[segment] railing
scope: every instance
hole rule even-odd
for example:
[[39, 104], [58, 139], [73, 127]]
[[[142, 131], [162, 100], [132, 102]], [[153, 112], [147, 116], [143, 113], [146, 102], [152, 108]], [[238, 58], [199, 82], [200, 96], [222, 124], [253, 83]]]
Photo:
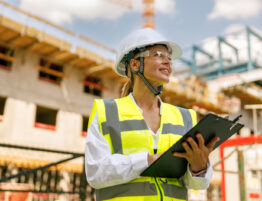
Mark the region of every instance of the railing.
[[194, 45], [191, 47], [186, 49], [184, 56], [175, 62], [175, 66], [174, 72], [177, 76], [181, 76], [186, 73], [186, 76], [195, 75], [202, 77], [207, 80], [213, 79], [219, 76], [233, 73], [237, 73], [244, 72], [256, 69], [262, 67], [262, 58], [261, 60], [262, 52], [261, 48], [262, 42], [262, 36], [258, 32], [254, 30], [247, 26], [246, 28], [237, 33], [211, 39], [205, 41], [199, 45]]
[[[55, 174], [51, 174], [50, 169], [60, 164], [80, 157], [84, 157], [85, 154], [72, 152], [55, 150], [31, 147], [7, 144], [0, 144], [0, 147], [4, 147], [6, 148], [24, 150], [40, 152], [53, 153], [66, 155], [70, 155], [67, 158], [41, 166], [36, 168], [30, 169], [24, 169], [15, 174], [5, 176], [0, 178], [0, 183], [7, 182], [13, 179], [17, 179], [27, 175], [34, 174], [35, 178], [37, 174], [41, 171], [48, 170], [49, 179], [45, 179], [48, 184], [43, 184], [42, 179], [39, 182], [34, 179], [35, 185], [37, 181], [39, 186], [36, 186], [32, 189], [27, 190], [19, 189], [14, 189], [0, 188], [0, 192], [30, 192], [35, 195], [45, 195], [49, 194], [53, 196], [63, 195], [78, 196], [79, 200], [84, 201], [91, 192], [91, 187], [89, 192], [87, 192], [87, 184], [85, 175], [84, 166], [82, 173], [77, 177], [80, 177], [80, 183], [76, 189], [75, 179], [76, 175], [73, 176], [72, 181], [70, 181], [71, 185], [71, 190], [64, 190], [58, 187], [58, 176], [57, 170]], [[54, 179], [54, 185], [50, 186], [50, 179]], [[41, 189], [41, 186], [45, 186], [46, 187]], [[42, 173], [41, 179], [42, 178], [44, 177]]]

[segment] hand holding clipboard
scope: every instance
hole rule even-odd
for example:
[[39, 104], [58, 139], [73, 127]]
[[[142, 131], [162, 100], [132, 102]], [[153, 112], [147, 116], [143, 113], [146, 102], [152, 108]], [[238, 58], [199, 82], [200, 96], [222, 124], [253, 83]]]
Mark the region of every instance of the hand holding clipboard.
[[190, 130], [176, 143], [172, 146], [165, 152], [156, 160], [145, 170], [141, 174], [141, 176], [166, 177], [164, 178], [180, 178], [186, 172], [187, 160], [184, 158], [173, 156], [173, 153], [176, 152], [182, 153], [186, 151], [182, 145], [182, 143], [189, 137], [193, 138], [196, 142], [198, 141], [196, 135], [197, 133], [201, 133], [203, 137], [206, 146], [212, 139], [217, 136], [220, 140], [216, 142], [212, 149], [216, 148], [226, 140], [241, 129], [245, 125], [237, 123], [237, 122], [241, 116], [239, 116], [232, 121], [218, 116], [213, 114], [208, 114], [201, 120], [200, 120], [198, 124]]

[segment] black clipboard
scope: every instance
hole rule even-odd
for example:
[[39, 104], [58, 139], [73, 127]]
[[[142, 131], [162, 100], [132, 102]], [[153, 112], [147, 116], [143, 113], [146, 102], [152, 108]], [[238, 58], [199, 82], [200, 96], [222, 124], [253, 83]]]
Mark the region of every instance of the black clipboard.
[[221, 139], [215, 144], [214, 149], [221, 145], [224, 141], [231, 137], [234, 134], [240, 130], [244, 125], [237, 122], [241, 116], [240, 115], [232, 121], [218, 116], [213, 114], [207, 114], [204, 118], [200, 120], [196, 126], [191, 129], [176, 143], [172, 146], [165, 152], [155, 161], [146, 169], [142, 172], [140, 176], [162, 177], [167, 178], [179, 178], [184, 175], [187, 169], [187, 163], [186, 159], [173, 156], [172, 153], [175, 152], [184, 152], [184, 148], [183, 148], [181, 143], [185, 141], [186, 138], [190, 136], [196, 140], [195, 136], [198, 132], [202, 134], [206, 144], [215, 136], [217, 136]]

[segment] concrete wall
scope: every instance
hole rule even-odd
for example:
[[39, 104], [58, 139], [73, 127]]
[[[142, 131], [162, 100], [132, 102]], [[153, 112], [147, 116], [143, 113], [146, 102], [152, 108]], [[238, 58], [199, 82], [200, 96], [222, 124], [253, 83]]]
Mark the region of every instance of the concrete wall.
[[[34, 53], [21, 49], [15, 49], [15, 56], [16, 60], [9, 72], [0, 68], [0, 96], [7, 96], [4, 114], [4, 120], [0, 122], [0, 140], [8, 143], [65, 150], [83, 152], [84, 148], [85, 138], [81, 136], [82, 126], [82, 115], [86, 116], [90, 115], [94, 99], [99, 98], [90, 94], [84, 93], [84, 86], [82, 82], [85, 76], [83, 69], [79, 69], [71, 66], [64, 66], [64, 73], [70, 77], [64, 79], [60, 86], [44, 81], [38, 79], [38, 71], [36, 67], [39, 63], [40, 57]], [[36, 105], [40, 105], [58, 110], [56, 125], [56, 130], [50, 130], [34, 127], [36, 110]], [[117, 84], [114, 80], [108, 79], [104, 79], [104, 85], [113, 90], [103, 91], [103, 98], [114, 98], [118, 97], [118, 87], [111, 87]]]

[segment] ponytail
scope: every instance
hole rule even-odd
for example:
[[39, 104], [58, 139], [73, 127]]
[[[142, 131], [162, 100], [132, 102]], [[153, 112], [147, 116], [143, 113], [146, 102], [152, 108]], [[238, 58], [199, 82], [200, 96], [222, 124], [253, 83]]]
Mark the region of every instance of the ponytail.
[[134, 83], [133, 73], [131, 73], [129, 68], [128, 67], [128, 71], [129, 77], [128, 75], [129, 79], [128, 82], [125, 83], [122, 89], [121, 97], [127, 96], [127, 95], [133, 91], [133, 87]]

